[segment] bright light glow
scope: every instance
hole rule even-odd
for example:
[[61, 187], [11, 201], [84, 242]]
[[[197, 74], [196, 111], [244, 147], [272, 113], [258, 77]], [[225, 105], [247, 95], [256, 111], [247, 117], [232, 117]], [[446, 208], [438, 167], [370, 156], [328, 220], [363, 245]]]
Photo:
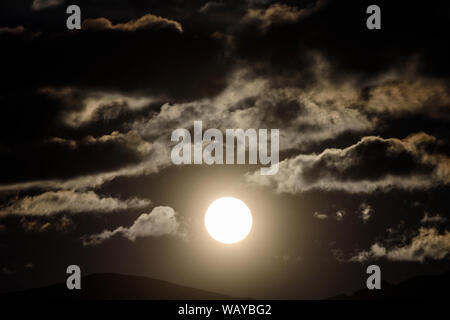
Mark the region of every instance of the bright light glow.
[[205, 219], [205, 225], [208, 232], [215, 240], [226, 244], [230, 244], [238, 242], [245, 238], [250, 232], [252, 225], [252, 215], [249, 209], [245, 203], [238, 199], [230, 197], [224, 197], [216, 200], [210, 205], [206, 212]]

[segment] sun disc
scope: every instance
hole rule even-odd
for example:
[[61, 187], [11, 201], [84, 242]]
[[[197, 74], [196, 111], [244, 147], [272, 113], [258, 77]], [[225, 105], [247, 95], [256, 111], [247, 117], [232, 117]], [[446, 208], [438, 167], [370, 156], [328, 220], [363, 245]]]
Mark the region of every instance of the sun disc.
[[244, 202], [238, 199], [231, 197], [223, 197], [225, 198], [220, 198], [214, 201], [208, 208], [205, 215], [205, 225], [207, 230], [211, 237], [218, 241], [226, 244], [230, 244], [238, 242], [244, 239], [249, 233], [252, 227], [252, 215], [250, 210]]

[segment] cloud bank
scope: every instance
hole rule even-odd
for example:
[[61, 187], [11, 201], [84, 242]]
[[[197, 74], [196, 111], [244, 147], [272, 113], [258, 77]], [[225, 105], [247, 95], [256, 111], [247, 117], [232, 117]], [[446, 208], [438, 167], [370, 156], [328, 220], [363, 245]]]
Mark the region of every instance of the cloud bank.
[[327, 149], [319, 154], [299, 155], [280, 162], [279, 173], [273, 176], [260, 176], [255, 173], [248, 174], [246, 180], [250, 183], [274, 188], [278, 193], [299, 193], [312, 189], [335, 190], [342, 190], [352, 193], [368, 193], [376, 191], [385, 191], [395, 188], [407, 190], [422, 189], [427, 189], [435, 186], [448, 184], [450, 180], [450, 158], [443, 153], [436, 152], [440, 142], [436, 138], [425, 133], [417, 133], [402, 139], [392, 138], [386, 139], [374, 136], [368, 136], [361, 139], [358, 143], [343, 149]]

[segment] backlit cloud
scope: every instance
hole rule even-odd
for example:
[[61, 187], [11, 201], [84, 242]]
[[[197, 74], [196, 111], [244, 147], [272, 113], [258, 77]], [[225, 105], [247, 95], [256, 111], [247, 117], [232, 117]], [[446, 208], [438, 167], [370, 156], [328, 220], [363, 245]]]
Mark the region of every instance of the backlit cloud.
[[170, 28], [175, 30], [179, 32], [183, 32], [183, 28], [179, 22], [165, 18], [150, 14], [147, 14], [139, 18], [131, 20], [125, 23], [114, 24], [106, 18], [100, 17], [102, 18], [88, 19], [84, 20], [82, 28], [88, 30], [111, 30], [129, 32], [140, 31], [138, 30], [155, 29]]
[[23, 198], [13, 200], [9, 203], [0, 208], [0, 217], [10, 215], [35, 216], [48, 216], [63, 212], [72, 213], [95, 212], [100, 212], [104, 213], [134, 208], [140, 208], [148, 206], [151, 202], [148, 200], [135, 198], [126, 200], [122, 200], [111, 197], [101, 197], [92, 191], [82, 192], [78, 192], [66, 190], [60, 191], [51, 191], [35, 196], [27, 196]]
[[275, 3], [271, 5], [266, 9], [254, 8], [250, 8], [244, 18], [243, 21], [247, 23], [252, 22], [258, 23], [261, 30], [265, 31], [273, 25], [282, 24], [294, 23], [305, 17], [310, 15], [320, 8], [324, 5], [326, 1], [322, 0], [318, 0], [314, 7], [310, 8], [300, 8], [294, 7], [279, 3]]
[[160, 206], [161, 207], [156, 207], [149, 213], [141, 214], [130, 227], [119, 227], [113, 230], [105, 230], [100, 233], [82, 237], [83, 245], [88, 246], [96, 245], [100, 244], [116, 235], [120, 235], [132, 241], [136, 241], [136, 238], [145, 237], [158, 237], [166, 235], [180, 235], [180, 224], [176, 217], [177, 213], [172, 208]]
[[393, 261], [398, 261], [423, 262], [427, 259], [436, 260], [442, 260], [447, 258], [450, 253], [450, 234], [447, 230], [441, 233], [435, 228], [429, 228], [421, 227], [415, 236], [410, 239], [409, 243], [402, 245], [387, 247], [380, 243], [376, 243], [371, 246], [369, 250], [360, 252], [349, 260], [362, 263], [375, 260], [382, 258]]
[[58, 6], [65, 2], [63, 1], [65, 0], [33, 0], [31, 7], [33, 11], [34, 10], [39, 11], [47, 8], [52, 7]]
[[358, 143], [343, 149], [327, 149], [319, 154], [299, 155], [280, 162], [279, 174], [272, 176], [260, 176], [254, 173], [247, 175], [247, 180], [251, 183], [274, 188], [279, 193], [297, 193], [312, 189], [337, 190], [344, 190], [351, 193], [365, 193], [377, 190], [389, 190], [394, 188], [410, 190], [417, 189], [426, 189], [434, 186], [448, 184], [450, 180], [450, 158], [444, 154], [427, 151], [439, 145], [439, 141], [434, 137], [424, 133], [417, 133], [402, 139], [391, 138], [387, 139], [371, 136], [362, 138]]

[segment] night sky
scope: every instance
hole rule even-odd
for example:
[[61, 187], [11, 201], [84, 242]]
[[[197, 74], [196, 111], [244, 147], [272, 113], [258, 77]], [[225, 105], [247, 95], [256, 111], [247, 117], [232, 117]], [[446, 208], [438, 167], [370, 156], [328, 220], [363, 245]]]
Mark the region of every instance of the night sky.
[[[95, 0], [78, 1], [50, 0], [5, 0], [0, 5], [0, 292], [21, 290], [65, 281], [67, 265], [80, 265], [83, 275], [107, 272], [144, 276], [238, 297], [282, 299], [324, 298], [342, 293], [350, 293], [365, 286], [367, 265], [380, 265], [383, 280], [395, 283], [417, 275], [441, 273], [450, 270], [450, 63], [449, 28], [450, 4], [446, 2], [302, 0], [293, 1], [251, 0]], [[260, 176], [260, 165], [174, 165], [170, 159], [172, 131], [178, 128], [192, 129], [195, 120], [202, 120], [204, 128], [280, 129], [280, 163], [277, 175]], [[253, 229], [247, 238], [235, 245], [224, 245], [211, 238], [204, 227], [204, 213], [212, 201], [228, 195], [243, 200], [253, 213]], [[372, 3], [381, 6], [382, 30], [368, 30], [366, 8]], [[82, 16], [82, 30], [67, 30], [67, 5], [79, 4]]]

